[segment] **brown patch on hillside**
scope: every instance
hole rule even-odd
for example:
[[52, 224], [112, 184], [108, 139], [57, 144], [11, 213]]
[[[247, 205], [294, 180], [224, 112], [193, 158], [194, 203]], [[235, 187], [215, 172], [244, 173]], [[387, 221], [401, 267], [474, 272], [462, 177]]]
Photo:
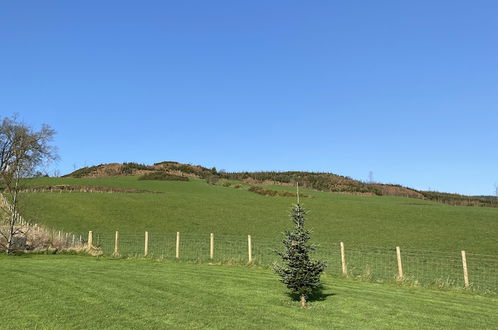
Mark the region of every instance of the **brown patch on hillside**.
[[117, 176], [121, 175], [121, 171], [123, 166], [122, 164], [114, 163], [110, 164], [108, 164], [99, 166], [91, 173], [86, 176], [87, 177], [100, 177]]
[[402, 197], [415, 198], [424, 199], [424, 195], [417, 191], [407, 188], [395, 185], [381, 184], [370, 184], [374, 187], [380, 191], [382, 196], [398, 196]]
[[114, 187], [96, 186], [81, 186], [59, 185], [55, 185], [53, 186], [41, 186], [24, 189], [20, 192], [30, 193], [37, 192], [60, 192], [58, 193], [67, 192], [73, 192], [112, 193], [162, 193], [146, 190], [118, 188]]
[[198, 178], [199, 176], [193, 173], [185, 173], [179, 170], [165, 170], [166, 173], [174, 175], [186, 177], [193, 178]]
[[294, 186], [294, 184], [290, 183], [281, 182], [272, 180], [259, 180], [252, 178], [247, 178], [242, 180], [245, 183], [253, 185], [258, 184], [278, 185], [283, 186]]
[[125, 163], [121, 164], [117, 163], [103, 164], [95, 166], [81, 168], [65, 176], [65, 177], [82, 178], [93, 178], [119, 176], [142, 176], [142, 175], [154, 172], [165, 172], [174, 175], [189, 177], [205, 178], [216, 173], [211, 170], [198, 165], [182, 164], [174, 162], [163, 162], [152, 165], [148, 165], [133, 163]]
[[333, 193], [342, 194], [350, 195], [361, 196], [377, 196], [376, 194], [369, 192], [344, 192], [338, 191], [340, 192], [335, 192]]

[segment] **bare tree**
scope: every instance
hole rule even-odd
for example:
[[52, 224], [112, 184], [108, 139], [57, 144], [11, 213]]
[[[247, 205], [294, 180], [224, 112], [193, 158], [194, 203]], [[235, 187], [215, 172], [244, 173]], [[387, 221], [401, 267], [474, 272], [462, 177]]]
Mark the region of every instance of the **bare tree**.
[[4, 221], [4, 225], [0, 227], [0, 247], [4, 249], [8, 255], [13, 252], [14, 248], [15, 238], [25, 234], [19, 222], [19, 192], [21, 188], [21, 180], [28, 177], [32, 176], [36, 169], [50, 161], [57, 159], [56, 147], [49, 145], [55, 133], [56, 132], [47, 125], [43, 125], [39, 131], [33, 129], [21, 121], [15, 115], [9, 118], [3, 118], [0, 123], [0, 185], [3, 190], [2, 194], [7, 195], [11, 202], [4, 206], [4, 211], [7, 216]]

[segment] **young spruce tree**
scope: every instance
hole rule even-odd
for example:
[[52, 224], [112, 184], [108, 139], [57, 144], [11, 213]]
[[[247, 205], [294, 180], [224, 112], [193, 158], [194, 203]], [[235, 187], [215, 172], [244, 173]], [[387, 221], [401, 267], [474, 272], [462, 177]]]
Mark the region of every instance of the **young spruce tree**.
[[312, 260], [309, 253], [315, 250], [315, 246], [309, 243], [310, 237], [310, 231], [305, 228], [305, 221], [306, 211], [300, 206], [298, 197], [298, 203], [292, 209], [291, 216], [294, 226], [293, 230], [284, 232], [285, 238], [282, 242], [286, 248], [283, 252], [277, 251], [277, 253], [282, 259], [283, 265], [275, 265], [274, 270], [280, 277], [280, 281], [290, 289], [292, 294], [298, 296], [302, 307], [305, 308], [309, 297], [313, 290], [319, 288], [320, 282], [320, 276], [326, 267], [325, 263], [319, 260]]

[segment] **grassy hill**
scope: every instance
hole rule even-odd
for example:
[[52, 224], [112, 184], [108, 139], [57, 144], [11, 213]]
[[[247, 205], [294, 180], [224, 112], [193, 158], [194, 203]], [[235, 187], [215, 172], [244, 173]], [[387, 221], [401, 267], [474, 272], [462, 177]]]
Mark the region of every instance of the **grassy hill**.
[[286, 296], [284, 288], [270, 271], [256, 268], [154, 261], [150, 260], [119, 260], [78, 256], [52, 255], [27, 255], [23, 257], [8, 257], [0, 255], [0, 278], [3, 298], [0, 302], [0, 327], [8, 329], [115, 328], [123, 329], [132, 328], [218, 328], [231, 329], [292, 328], [417, 329], [458, 328], [493, 329], [498, 323], [498, 299], [455, 292], [358, 282], [324, 276], [324, 292], [312, 303], [311, 308], [304, 310]]
[[385, 184], [355, 180], [349, 177], [331, 173], [292, 171], [280, 172], [272, 171], [250, 172], [233, 172], [217, 171], [214, 167], [209, 169], [199, 165], [183, 164], [172, 161], [165, 161], [151, 165], [132, 163], [120, 163], [104, 164], [79, 169], [65, 176], [75, 178], [90, 178], [127, 175], [136, 176], [140, 175], [142, 179], [165, 176], [175, 176], [177, 180], [186, 180], [190, 178], [200, 178], [212, 183], [222, 179], [243, 181], [247, 183], [267, 183], [288, 186], [295, 186], [297, 181], [304, 188], [328, 192], [339, 192], [363, 195], [394, 196], [415, 198], [435, 201], [452, 205], [498, 207], [498, 198], [491, 196], [466, 196], [461, 194], [432, 191], [421, 191], [395, 184]]
[[[60, 230], [81, 233], [91, 230], [102, 233], [112, 233], [117, 230], [124, 233], [142, 233], [146, 230], [155, 234], [175, 232], [205, 234], [211, 233], [261, 237], [272, 239], [280, 238], [281, 232], [289, 226], [288, 213], [291, 205], [296, 200], [292, 197], [269, 197], [248, 191], [248, 183], [231, 181], [232, 186], [224, 187], [220, 182], [216, 185], [209, 185], [202, 179], [192, 179], [188, 182], [172, 181], [141, 180], [132, 176], [94, 178], [36, 178], [28, 181], [29, 187], [63, 185], [91, 187], [95, 186], [155, 192], [151, 193], [54, 192], [22, 193], [22, 212], [27, 218]], [[309, 211], [309, 226], [314, 229], [314, 237], [317, 242], [327, 244], [339, 241], [375, 246], [413, 248], [457, 252], [464, 249], [471, 253], [498, 254], [498, 208], [463, 207], [451, 206], [428, 201], [409, 198], [382, 196], [359, 196], [347, 194], [302, 190], [309, 198], [302, 198], [302, 203]], [[294, 192], [294, 188], [279, 185], [259, 185], [270, 190]]]
[[[114, 231], [120, 231], [120, 253], [127, 255], [144, 255], [144, 230], [149, 232], [149, 255], [175, 259], [175, 232], [181, 232], [181, 259], [209, 261], [209, 233], [215, 233], [215, 261], [247, 262], [247, 234], [253, 238], [253, 256], [257, 264], [269, 266], [276, 258], [274, 249], [279, 248], [283, 230], [290, 226], [288, 215], [291, 206], [295, 201], [294, 187], [276, 184], [250, 184], [245, 181], [220, 180], [207, 184], [205, 180], [190, 176], [188, 181], [178, 181], [168, 173], [167, 180], [141, 180], [141, 176], [123, 176], [84, 178], [40, 178], [28, 180], [21, 198], [22, 213], [26, 218], [54, 229], [78, 234], [85, 240], [88, 230], [94, 231], [94, 243], [109, 255], [114, 251]], [[320, 244], [316, 256], [329, 262], [327, 273], [335, 275], [340, 274], [341, 266], [338, 241], [346, 242], [348, 272], [350, 276], [377, 282], [392, 282], [396, 280], [397, 270], [395, 246], [401, 246], [406, 279], [411, 284], [435, 287], [461, 287], [463, 283], [460, 250], [466, 250], [472, 291], [496, 294], [498, 290], [498, 278], [495, 273], [498, 266], [498, 208], [452, 206], [431, 201], [400, 197], [335, 193], [303, 189], [302, 203], [309, 211], [308, 226], [314, 230], [313, 241]]]

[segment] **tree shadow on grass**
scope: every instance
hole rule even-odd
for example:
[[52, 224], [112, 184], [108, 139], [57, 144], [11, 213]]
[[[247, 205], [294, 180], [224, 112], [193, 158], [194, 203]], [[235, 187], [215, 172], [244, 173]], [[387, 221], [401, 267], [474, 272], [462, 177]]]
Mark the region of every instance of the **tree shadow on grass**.
[[[327, 289], [322, 285], [320, 285], [320, 286], [312, 291], [308, 298], [308, 302], [312, 302], [325, 301], [328, 297], [337, 295], [334, 293], [329, 293], [323, 292]], [[289, 292], [287, 294], [292, 300], [296, 301], [300, 301], [300, 296], [301, 295]]]

